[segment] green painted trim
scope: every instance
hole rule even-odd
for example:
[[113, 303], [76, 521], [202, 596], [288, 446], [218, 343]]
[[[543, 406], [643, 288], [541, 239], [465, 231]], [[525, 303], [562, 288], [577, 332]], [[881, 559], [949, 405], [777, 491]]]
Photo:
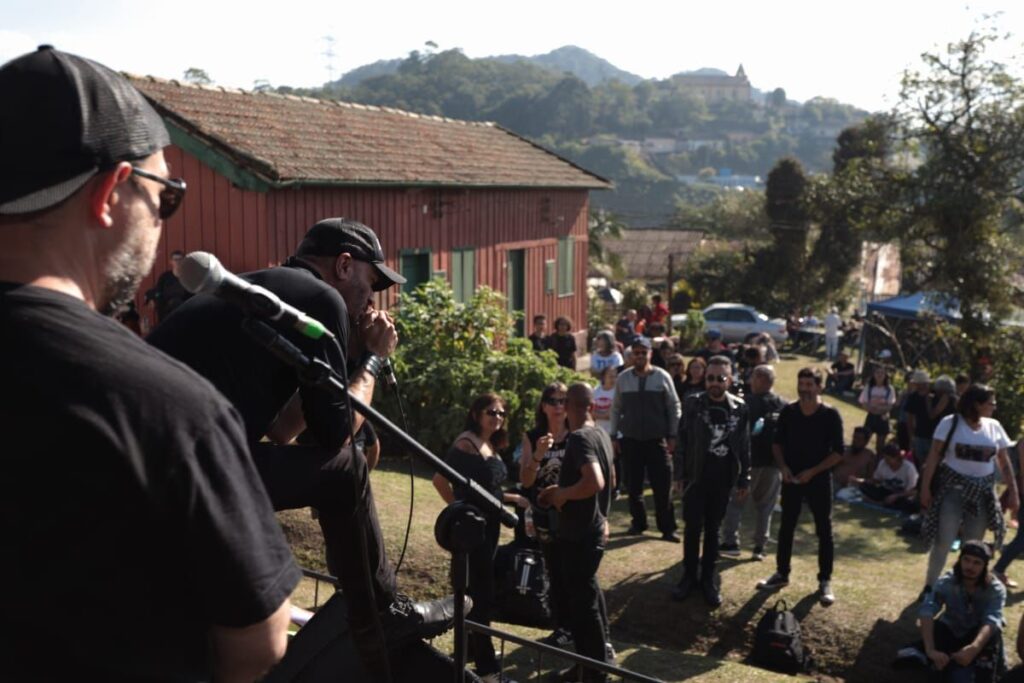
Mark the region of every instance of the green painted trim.
[[204, 143], [181, 128], [172, 121], [165, 119], [172, 143], [189, 153], [214, 170], [227, 178], [234, 185], [241, 189], [262, 192], [266, 192], [281, 185], [269, 182], [241, 167], [212, 147]]
[[404, 249], [399, 249], [398, 254], [400, 256], [406, 256], [431, 255], [433, 251], [429, 248], [402, 248]]

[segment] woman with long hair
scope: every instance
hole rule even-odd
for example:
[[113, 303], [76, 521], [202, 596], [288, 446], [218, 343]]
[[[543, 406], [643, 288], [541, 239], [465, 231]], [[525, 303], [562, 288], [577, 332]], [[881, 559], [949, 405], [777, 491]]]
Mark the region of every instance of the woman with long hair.
[[537, 494], [546, 487], [557, 484], [569, 433], [566, 417], [567, 386], [560, 382], [554, 382], [545, 387], [535, 414], [535, 425], [524, 435], [520, 465], [520, 482], [531, 502], [531, 511], [537, 538], [545, 558], [545, 565], [551, 579], [551, 606], [555, 624], [554, 632], [540, 641], [563, 649], [573, 641], [568, 625], [570, 621], [563, 591], [555, 587], [562, 585], [558, 573], [557, 558], [552, 551], [552, 544], [555, 540], [557, 515], [555, 510], [537, 504]]
[[987, 528], [994, 532], [996, 548], [1001, 547], [1005, 530], [1003, 515], [995, 489], [995, 466], [999, 467], [1007, 487], [1007, 510], [1016, 511], [1019, 506], [1018, 487], [1007, 452], [1010, 442], [1001, 424], [991, 417], [997, 404], [994, 390], [986, 385], [972, 384], [959, 399], [956, 413], [942, 419], [934, 430], [932, 445], [923, 471], [920, 493], [921, 506], [926, 510], [923, 529], [924, 538], [932, 542], [923, 596], [929, 592], [942, 571], [951, 545], [962, 527], [964, 539], [982, 539]]
[[891, 384], [888, 372], [884, 365], [880, 364], [874, 365], [872, 372], [859, 397], [859, 403], [868, 412], [863, 427], [876, 436], [877, 442], [876, 453], [881, 453], [890, 430], [889, 415], [896, 402], [896, 393]]
[[[463, 431], [455, 439], [445, 458], [448, 465], [461, 474], [479, 485], [500, 500], [524, 507], [529, 503], [519, 494], [502, 492], [502, 484], [507, 477], [507, 468], [497, 452], [498, 447], [507, 442], [507, 431], [503, 428], [507, 412], [504, 400], [497, 394], [489, 392], [476, 397], [470, 406]], [[490, 614], [495, 598], [494, 559], [500, 533], [500, 524], [497, 516], [488, 515], [486, 521], [486, 542], [470, 553], [467, 592], [474, 602], [466, 618], [486, 625], [490, 623]], [[469, 655], [475, 663], [477, 673], [485, 683], [512, 683], [501, 673], [490, 637], [470, 631], [467, 639]], [[446, 504], [465, 499], [467, 491], [455, 488], [440, 474], [434, 474], [433, 484]]]
[[704, 377], [707, 365], [706, 361], [701, 357], [693, 357], [686, 366], [686, 376], [682, 384], [682, 391], [676, 390], [681, 403], [688, 396], [705, 391], [705, 386]]
[[624, 364], [623, 356], [617, 349], [613, 333], [607, 330], [603, 330], [596, 335], [594, 342], [594, 351], [591, 355], [590, 371], [595, 377], [599, 377], [605, 369], [610, 367], [616, 369]]

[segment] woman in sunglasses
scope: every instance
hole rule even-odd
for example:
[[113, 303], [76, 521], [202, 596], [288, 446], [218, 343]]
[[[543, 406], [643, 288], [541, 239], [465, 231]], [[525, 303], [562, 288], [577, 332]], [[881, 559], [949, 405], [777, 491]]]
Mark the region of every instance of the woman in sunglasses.
[[[498, 449], [507, 443], [507, 432], [504, 428], [507, 411], [504, 401], [499, 395], [489, 392], [477, 397], [470, 406], [463, 431], [457, 437], [445, 457], [447, 464], [464, 476], [474, 481], [500, 500], [524, 507], [528, 505], [527, 500], [517, 494], [504, 492], [501, 485], [507, 477], [507, 468], [498, 454]], [[467, 592], [473, 602], [472, 608], [466, 616], [471, 620], [489, 626], [495, 591], [494, 570], [494, 558], [500, 534], [499, 519], [495, 516], [487, 516], [486, 542], [470, 553]], [[485, 683], [512, 683], [501, 674], [490, 637], [470, 631], [467, 639], [469, 656], [473, 659], [477, 673]], [[433, 484], [446, 503], [465, 499], [466, 491], [454, 487], [439, 474], [434, 474]]]
[[566, 404], [567, 386], [560, 382], [554, 382], [544, 388], [536, 413], [535, 425], [524, 437], [520, 462], [520, 482], [531, 502], [531, 513], [537, 538], [544, 554], [546, 567], [551, 579], [551, 606], [556, 627], [554, 632], [539, 641], [557, 647], [566, 648], [572, 644], [567, 608], [562, 591], [555, 589], [561, 584], [557, 579], [558, 566], [551, 545], [555, 539], [556, 531], [554, 524], [557, 519], [554, 509], [538, 506], [537, 493], [546, 487], [557, 484], [568, 437], [568, 427], [566, 419]]

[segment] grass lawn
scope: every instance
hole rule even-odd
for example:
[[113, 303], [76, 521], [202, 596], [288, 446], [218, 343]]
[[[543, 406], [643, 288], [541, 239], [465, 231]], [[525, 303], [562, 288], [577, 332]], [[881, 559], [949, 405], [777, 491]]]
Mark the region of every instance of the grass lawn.
[[[898, 519], [869, 509], [836, 503], [834, 517], [836, 545], [835, 606], [823, 609], [816, 600], [816, 539], [809, 510], [804, 511], [796, 536], [791, 584], [775, 595], [754, 590], [754, 584], [774, 571], [774, 561], [756, 562], [749, 559], [749, 542], [741, 559], [720, 561], [724, 603], [718, 610], [709, 610], [697, 594], [682, 603], [671, 602], [668, 595], [681, 574], [681, 546], [664, 542], [651, 532], [645, 537], [626, 536], [629, 518], [625, 499], [615, 502], [611, 521], [612, 537], [600, 571], [612, 622], [612, 639], [619, 654], [619, 665], [667, 681], [753, 681], [800, 680], [747, 666], [754, 626], [762, 611], [782, 597], [800, 618], [817, 666], [816, 680], [831, 680], [912, 683], [925, 677], [889, 668], [896, 648], [916, 638], [916, 598], [923, 584], [927, 549], [922, 541], [897, 535]], [[418, 597], [439, 596], [447, 593], [448, 556], [433, 541], [433, 523], [443, 506], [424, 471], [416, 475], [411, 539], [398, 579], [402, 590]], [[392, 459], [372, 475], [376, 501], [391, 558], [398, 559], [409, 511], [410, 479], [406, 465]], [[280, 518], [301, 565], [323, 569], [320, 529], [305, 510], [280, 513]], [[777, 391], [788, 398], [795, 395], [796, 371], [813, 359], [799, 357], [784, 359], [778, 366]], [[520, 681], [534, 679], [538, 667], [530, 652], [506, 650], [509, 676]], [[1024, 599], [1024, 591], [1009, 593], [1006, 642], [1012, 652]], [[863, 421], [863, 410], [829, 398], [843, 413], [847, 434]], [[295, 594], [296, 604], [312, 605], [311, 583], [304, 583]], [[545, 632], [510, 626], [512, 633], [537, 638]], [[546, 657], [539, 668], [546, 670], [563, 665]], [[436, 642], [441, 649], [450, 652], [450, 639]], [[778, 514], [773, 520], [772, 537], [778, 528]], [[743, 529], [751, 529], [751, 520], [745, 520]]]

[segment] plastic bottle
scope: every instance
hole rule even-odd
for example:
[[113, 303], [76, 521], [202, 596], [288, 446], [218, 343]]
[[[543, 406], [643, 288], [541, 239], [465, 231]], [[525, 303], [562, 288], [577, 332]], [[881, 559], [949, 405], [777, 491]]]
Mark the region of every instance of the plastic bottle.
[[530, 538], [536, 538], [536, 530], [534, 525], [531, 507], [527, 507], [524, 514], [525, 524], [525, 533]]

